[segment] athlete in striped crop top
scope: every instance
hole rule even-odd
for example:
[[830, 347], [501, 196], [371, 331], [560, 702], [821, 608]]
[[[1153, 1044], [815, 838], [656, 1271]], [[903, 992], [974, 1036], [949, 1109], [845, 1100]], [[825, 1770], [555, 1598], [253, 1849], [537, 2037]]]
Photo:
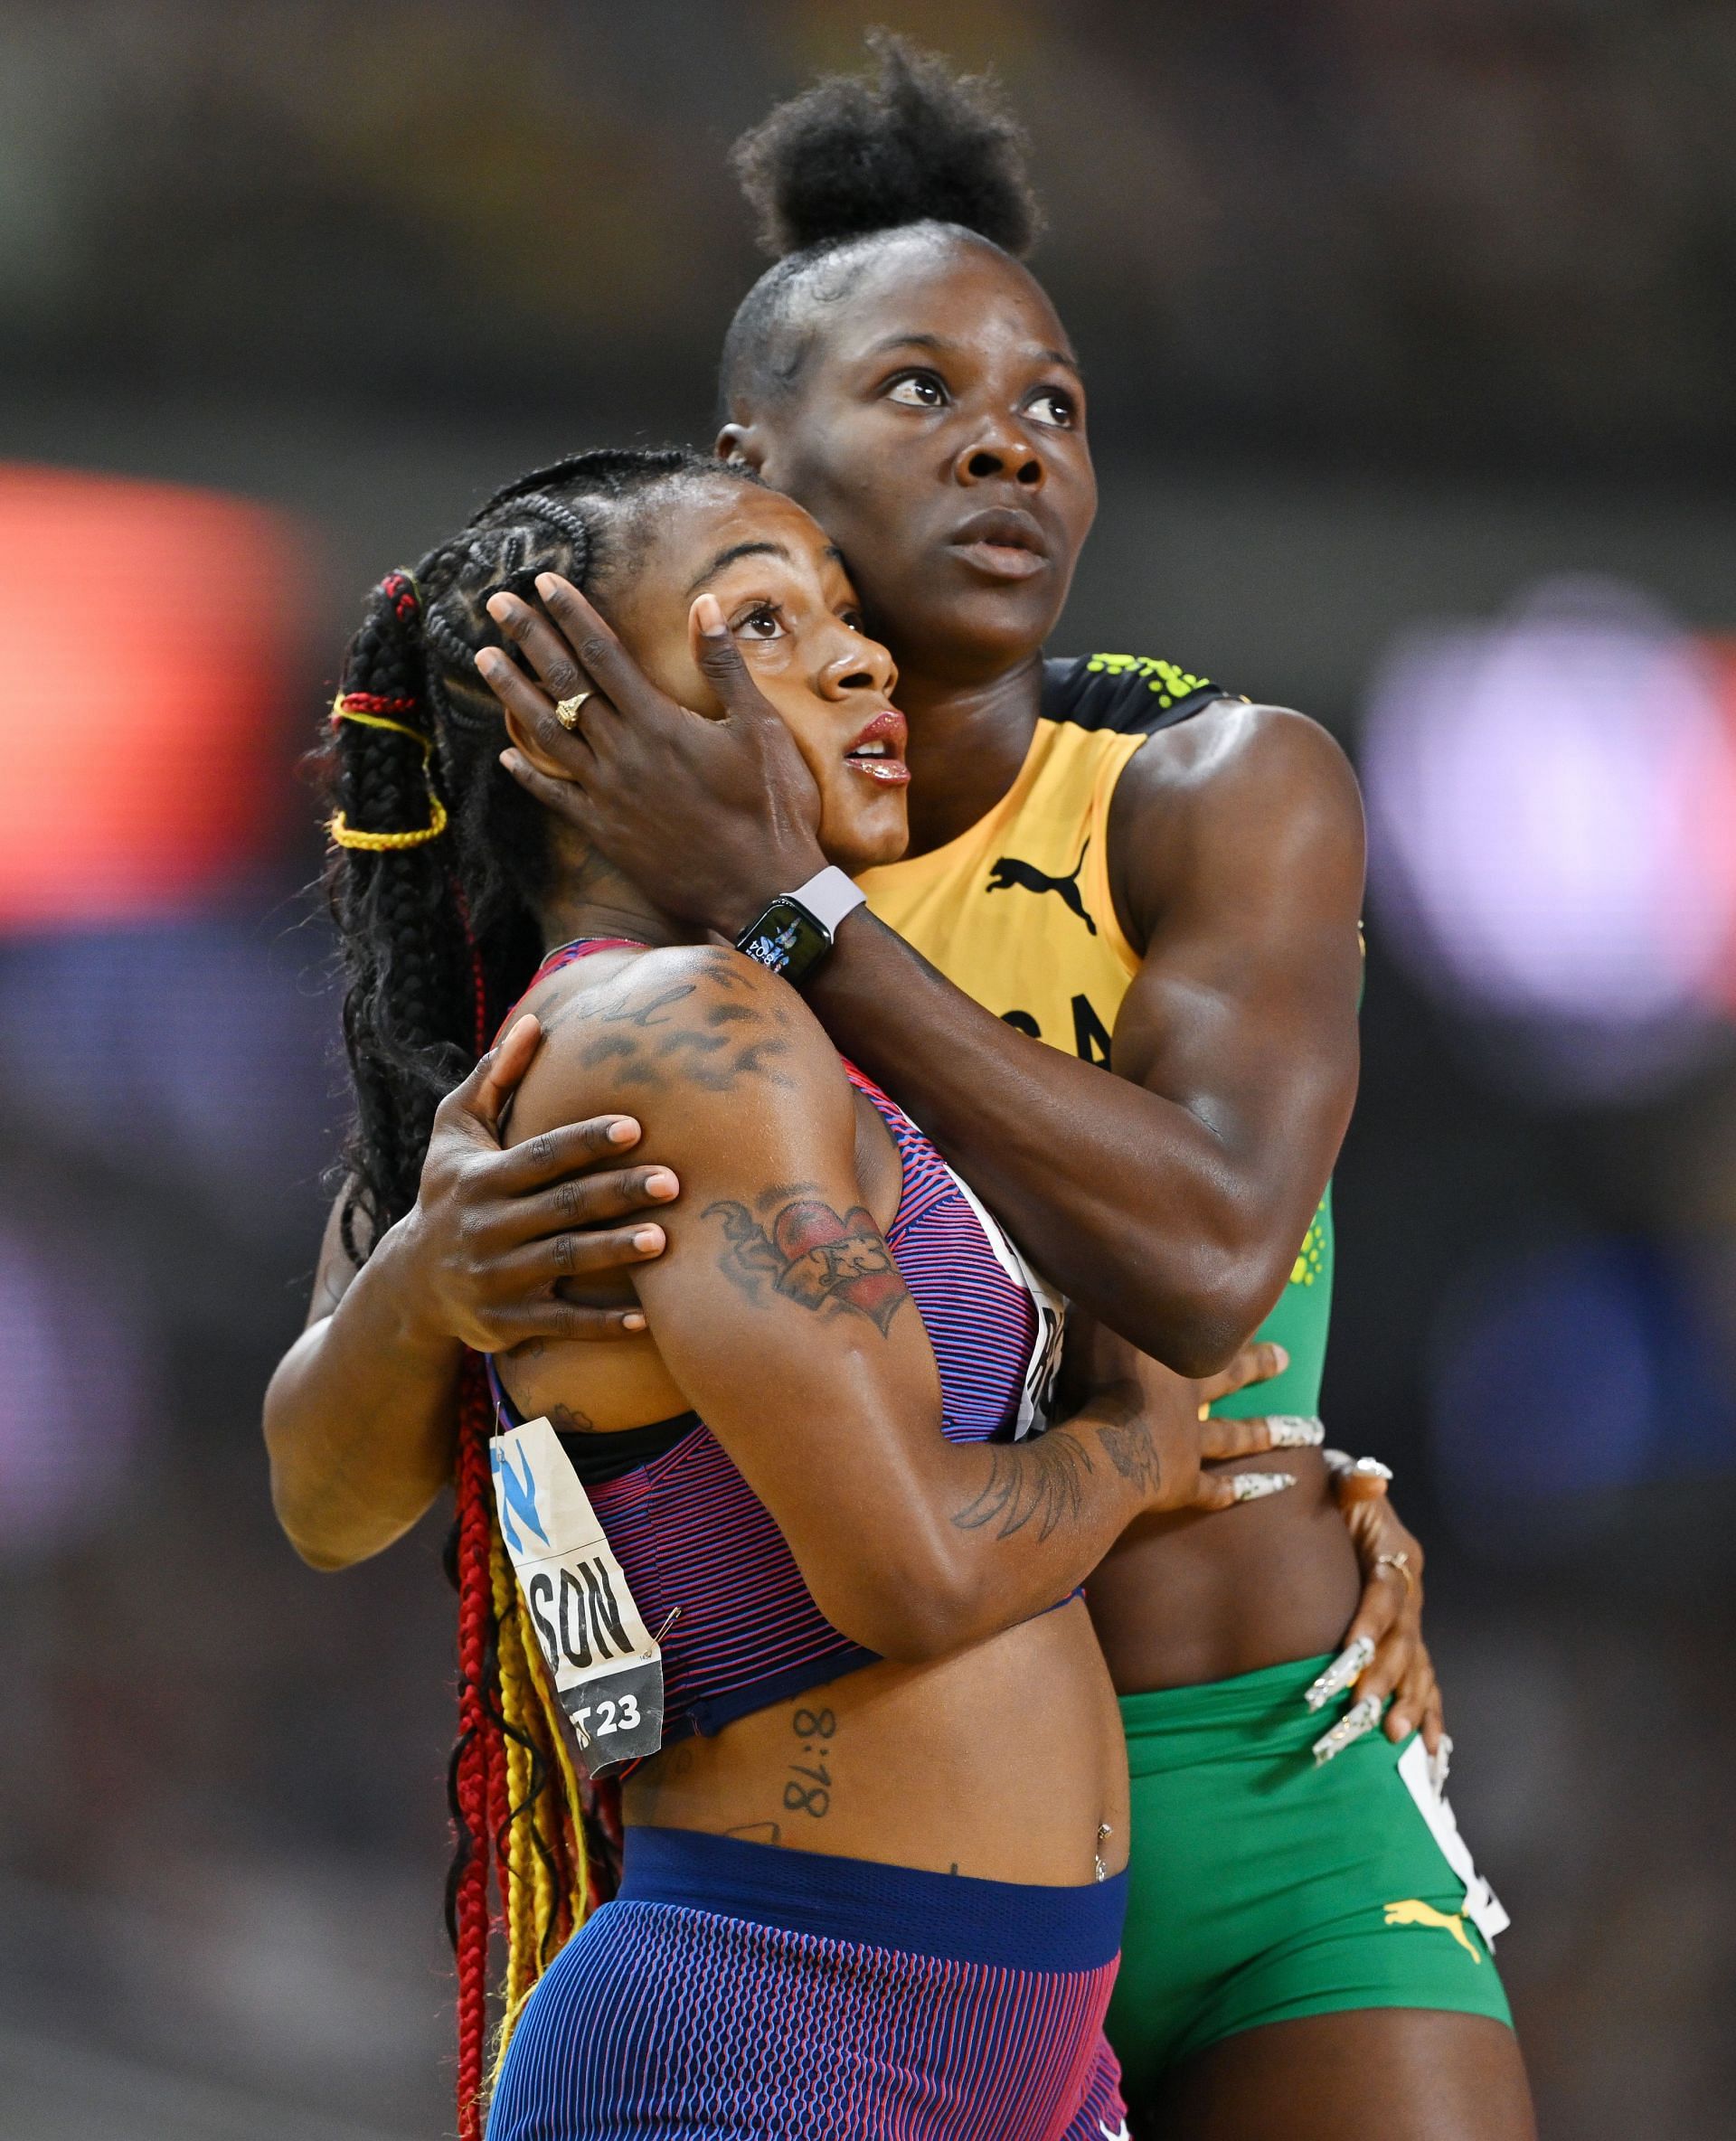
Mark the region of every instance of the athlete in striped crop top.
[[[1052, 299], [1021, 261], [1037, 226], [1014, 125], [936, 58], [882, 42], [880, 80], [829, 79], [776, 110], [735, 152], [774, 264], [744, 297], [723, 344], [719, 448], [804, 503], [835, 538], [899, 663], [913, 778], [909, 857], [864, 875], [873, 914], [848, 918], [806, 995], [836, 1043], [883, 1083], [989, 1200], [1075, 1304], [1176, 1368], [1218, 1361], [1281, 1302], [1294, 1360], [1273, 1409], [1313, 1414], [1325, 1330], [1330, 1239], [1322, 1201], [1355, 1091], [1363, 830], [1354, 778], [1333, 739], [1295, 712], [1231, 698], [1177, 664], [1127, 656], [1043, 663], [1096, 504], [1084, 384]], [[1383, 1500], [1341, 1514], [1321, 1457], [1301, 1453], [1298, 1486], [1248, 1525], [1139, 1525], [1090, 1582], [1090, 1605], [1124, 1702], [1136, 1793], [1128, 1941], [1111, 2023], [1139, 2129], [1224, 2141], [1283, 2131], [1293, 2141], [1530, 2141], [1525, 2079], [1486, 1940], [1504, 1921], [1446, 1827], [1426, 1756], [1440, 1745], [1440, 1708], [1419, 1625], [1420, 1551]], [[676, 716], [616, 673], [598, 681], [624, 717], [553, 763], [579, 782], [597, 844], [684, 914], [731, 933], [814, 868], [806, 778], [744, 718], [701, 753]], [[1121, 566], [1162, 604], [1162, 547]], [[1326, 1768], [1308, 1750], [1342, 1708]], [[559, 807], [527, 760], [519, 778]]]
[[[531, 1154], [569, 1123], [655, 1103], [684, 1221], [637, 1278], [633, 1335], [609, 1349], [537, 1337], [495, 1352], [507, 1419], [548, 1419], [591, 1481], [595, 1512], [643, 1623], [667, 1638], [668, 1732], [626, 1780], [624, 1883], [537, 1974], [585, 1900], [558, 1888], [561, 1824], [514, 1841], [524, 1795], [574, 1752], [543, 1710], [517, 1706], [499, 1784], [483, 1775], [480, 1849], [503, 1838], [511, 2042], [488, 2120], [490, 2136], [869, 2136], [1090, 2141], [1121, 2128], [1116, 2064], [1100, 2033], [1117, 1950], [1127, 1833], [1125, 1759], [1111, 1687], [1077, 1586], [1127, 1522], [1164, 1509], [1228, 1507], [1237, 1490], [1198, 1459], [1265, 1447], [1262, 1428], [1158, 1409], [1124, 1375], [1040, 1433], [1057, 1317], [996, 1226], [904, 1114], [841, 1059], [788, 985], [663, 911], [655, 891], [609, 868], [571, 825], [530, 806], [496, 763], [503, 733], [484, 679], [505, 694], [515, 748], [542, 759], [561, 730], [490, 636], [491, 618], [536, 644], [530, 574], [552, 569], [599, 592], [632, 656], [669, 692], [719, 712], [707, 677], [748, 672], [814, 770], [827, 857], [854, 871], [893, 858], [905, 841], [905, 769], [889, 656], [863, 634], [836, 551], [804, 511], [747, 476], [689, 456], [585, 455], [510, 486], [459, 537], [383, 587], [340, 697], [334, 896], [351, 953], [346, 1031], [360, 1101], [355, 1193], [339, 1210], [309, 1330], [267, 1410], [278, 1511], [302, 1550], [329, 1566], [388, 1541], [438, 1494], [448, 1453], [384, 1402], [344, 1438], [297, 1401], [301, 1380], [344, 1360], [373, 1272], [399, 1255], [447, 1052], [521, 998], [546, 1038], [513, 1104], [510, 1142]], [[491, 1593], [503, 1704], [576, 1657], [563, 1623], [537, 1666], [533, 1623], [496, 1551]], [[491, 1518], [467, 1494], [477, 1445], [459, 1436], [460, 1561]], [[354, 1219], [379, 1238], [358, 1272], [342, 1245]], [[527, 944], [563, 947], [535, 969]]]

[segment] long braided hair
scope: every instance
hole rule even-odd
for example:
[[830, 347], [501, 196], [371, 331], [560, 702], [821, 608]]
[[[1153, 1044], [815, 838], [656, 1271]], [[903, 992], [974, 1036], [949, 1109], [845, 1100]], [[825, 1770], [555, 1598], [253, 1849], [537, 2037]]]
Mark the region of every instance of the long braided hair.
[[[745, 471], [687, 451], [603, 450], [538, 469], [494, 495], [457, 537], [380, 583], [351, 646], [317, 768], [334, 813], [326, 889], [340, 937], [346, 981], [343, 1028], [356, 1096], [341, 1218], [344, 1244], [355, 1263], [414, 1203], [438, 1101], [486, 1050], [495, 1026], [526, 987], [542, 955], [535, 907], [549, 865], [546, 815], [497, 764], [504, 733], [499, 706], [473, 665], [479, 647], [503, 644], [485, 603], [504, 588], [532, 599], [535, 573], [555, 570], [590, 593], [630, 567], [640, 516], [655, 493], [680, 484], [754, 481]], [[490, 1404], [479, 1358], [468, 1356], [461, 1381], [449, 1572], [458, 1594], [458, 1731], [448, 1775], [456, 1846], [448, 1882], [447, 1919], [457, 1963], [460, 2141], [479, 2141], [490, 1993], [488, 1957], [496, 1923], [506, 1935], [496, 2059], [542, 1971], [587, 1912], [612, 1892], [619, 1865], [618, 1795], [581, 1780], [498, 1528], [489, 1476]]]

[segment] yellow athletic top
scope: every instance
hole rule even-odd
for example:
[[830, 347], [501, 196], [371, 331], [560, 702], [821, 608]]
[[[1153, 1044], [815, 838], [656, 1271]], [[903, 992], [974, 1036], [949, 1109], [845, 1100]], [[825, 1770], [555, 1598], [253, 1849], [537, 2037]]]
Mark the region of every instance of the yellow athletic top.
[[[1190, 717], [1225, 693], [1204, 678], [1151, 657], [1096, 655], [1046, 664], [1041, 712], [1025, 761], [1010, 791], [977, 823], [941, 848], [861, 875], [871, 909], [958, 986], [1014, 1027], [1092, 1063], [1109, 1066], [1114, 1022], [1140, 959], [1117, 923], [1108, 872], [1108, 819], [1117, 781], [1150, 733]], [[1284, 1375], [1219, 1407], [1232, 1413], [1316, 1412], [1330, 1310], [1333, 1240], [1329, 1189], [1295, 1260], [1284, 1294], [1259, 1334], [1286, 1345], [1291, 1363]]]

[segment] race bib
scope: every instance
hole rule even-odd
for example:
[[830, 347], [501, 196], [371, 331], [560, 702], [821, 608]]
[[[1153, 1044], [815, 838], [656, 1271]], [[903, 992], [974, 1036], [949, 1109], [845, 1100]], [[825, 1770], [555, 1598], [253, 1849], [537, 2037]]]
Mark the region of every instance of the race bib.
[[665, 1690], [660, 1648], [644, 1623], [618, 1561], [550, 1420], [541, 1417], [491, 1438], [490, 1460], [501, 1531], [558, 1699], [571, 1724], [584, 1769], [596, 1778], [656, 1752], [662, 1742]]
[[1412, 1740], [1396, 1767], [1455, 1876], [1465, 1884], [1464, 1915], [1475, 1924], [1492, 1951], [1495, 1937], [1509, 1927], [1510, 1918], [1486, 1881], [1477, 1873], [1451, 1808], [1429, 1778], [1426, 1749], [1420, 1735]]

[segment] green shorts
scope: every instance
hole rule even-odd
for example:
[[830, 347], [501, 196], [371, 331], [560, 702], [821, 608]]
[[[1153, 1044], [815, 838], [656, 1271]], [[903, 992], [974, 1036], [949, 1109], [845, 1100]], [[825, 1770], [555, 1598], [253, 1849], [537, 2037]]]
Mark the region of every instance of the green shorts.
[[1121, 1700], [1131, 1774], [1131, 1876], [1122, 1961], [1107, 2026], [1136, 2106], [1168, 2068], [1224, 2036], [1287, 2018], [1373, 2006], [1459, 2010], [1512, 2023], [1505, 1996], [1484, 1937], [1464, 1913], [1467, 1896], [1398, 1765], [1404, 1751], [1376, 1731], [1316, 1768], [1310, 1745], [1349, 1706], [1347, 1695], [1315, 1714], [1300, 1698], [1328, 1658], [1278, 1666], [1211, 1685], [1151, 1693]]

